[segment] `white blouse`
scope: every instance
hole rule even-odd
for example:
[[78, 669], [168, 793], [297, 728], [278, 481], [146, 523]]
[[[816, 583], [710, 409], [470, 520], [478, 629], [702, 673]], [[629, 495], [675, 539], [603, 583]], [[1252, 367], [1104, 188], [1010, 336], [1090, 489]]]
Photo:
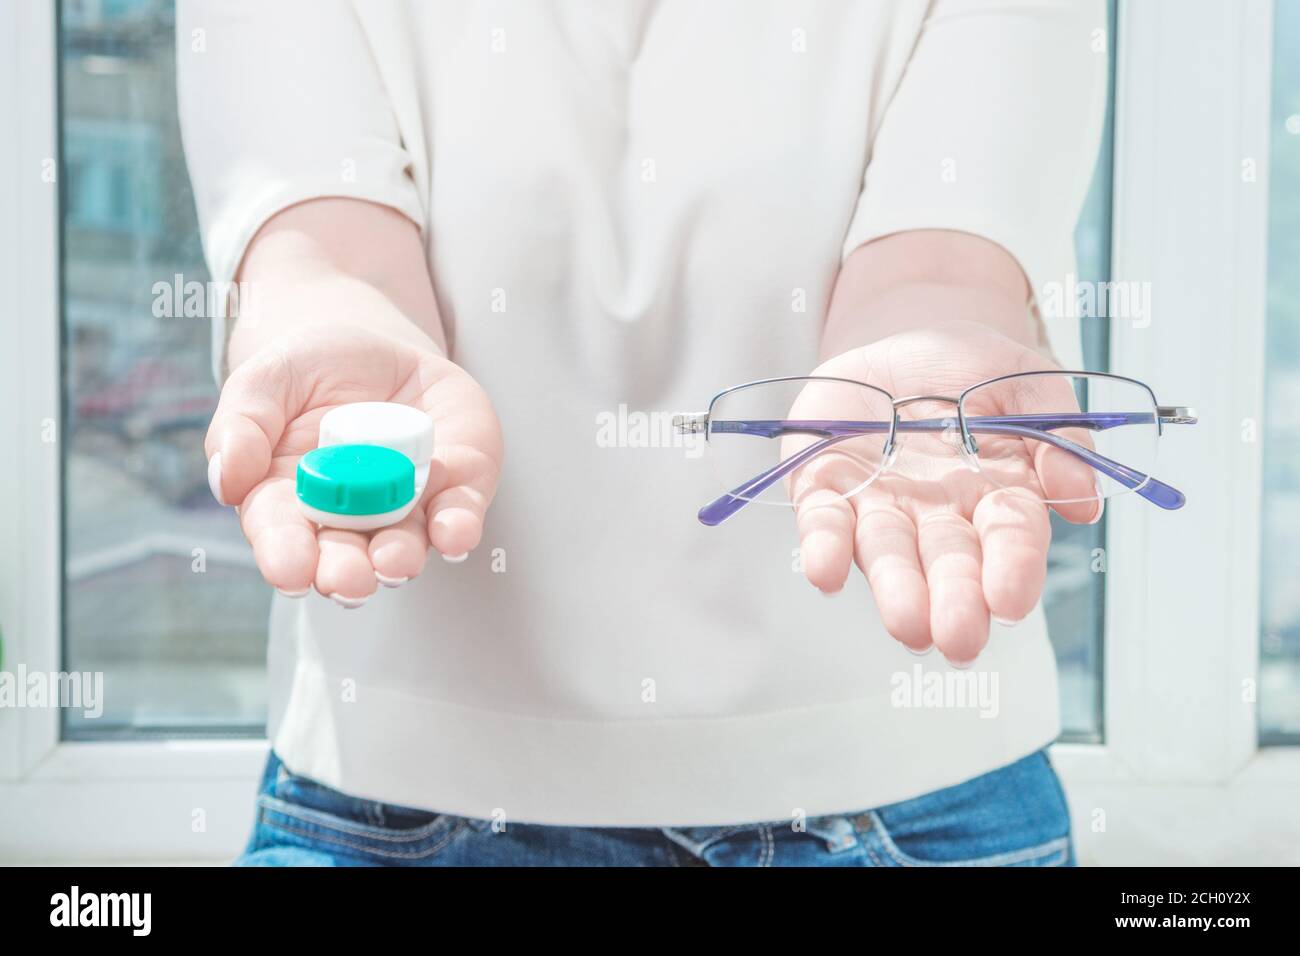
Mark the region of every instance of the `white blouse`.
[[[556, 824], [611, 825], [719, 824], [861, 810], [918, 795], [1000, 767], [1048, 743], [1059, 733], [1055, 669], [1041, 608], [1012, 631], [999, 626], [969, 676], [995, 689], [989, 706], [924, 706], [908, 690], [953, 673], [937, 654], [917, 659], [887, 635], [861, 578], [827, 600], [797, 573], [795, 524], [789, 509], [752, 506], [716, 529], [698, 523], [697, 508], [716, 495], [705, 464], [653, 428], [603, 441], [611, 420], [702, 408], [721, 387], [758, 378], [811, 372], [830, 293], [843, 256], [868, 240], [905, 229], [944, 228], [980, 234], [1012, 252], [1037, 290], [1074, 272], [1072, 234], [1094, 164], [1106, 93], [1105, 12], [1102, 1], [1022, 0], [419, 2], [415, 0], [182, 0], [177, 9], [181, 126], [212, 278], [230, 280], [257, 228], [283, 207], [314, 196], [352, 196], [397, 208], [421, 227], [454, 358], [486, 388], [503, 422], [508, 460], [481, 547], [462, 565], [433, 562], [419, 578], [350, 612], [321, 597], [276, 599], [271, 621], [272, 743], [289, 768], [354, 795], [450, 813]], [[1077, 319], [1045, 323], [1062, 363], [1080, 364]]]

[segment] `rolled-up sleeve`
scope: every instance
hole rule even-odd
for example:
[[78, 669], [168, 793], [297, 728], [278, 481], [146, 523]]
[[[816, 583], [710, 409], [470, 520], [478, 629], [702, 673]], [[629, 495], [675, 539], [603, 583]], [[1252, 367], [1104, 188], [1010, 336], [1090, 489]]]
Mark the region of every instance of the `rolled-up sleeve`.
[[[393, 207], [424, 229], [424, 210], [394, 114], [362, 24], [349, 0], [180, 0], [177, 6], [177, 76], [180, 125], [206, 259], [214, 281], [232, 281], [252, 237], [269, 218], [291, 205], [320, 196], [357, 198]], [[214, 320], [214, 362], [219, 372], [224, 338], [223, 323]]]
[[[1037, 296], [1048, 283], [1063, 283], [1074, 270], [1073, 232], [1091, 179], [1105, 115], [1108, 67], [1105, 5], [1101, 0], [934, 0], [911, 57], [873, 138], [862, 191], [845, 239], [844, 257], [869, 240], [909, 229], [947, 229], [973, 233], [999, 244], [1018, 260]], [[1043, 316], [1054, 350], [1065, 365], [1081, 360], [1077, 318]]]

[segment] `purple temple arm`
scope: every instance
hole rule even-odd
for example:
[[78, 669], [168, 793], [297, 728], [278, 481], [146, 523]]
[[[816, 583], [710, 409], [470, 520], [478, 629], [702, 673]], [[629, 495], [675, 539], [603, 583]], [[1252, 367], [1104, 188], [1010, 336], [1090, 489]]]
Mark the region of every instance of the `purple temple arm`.
[[[1099, 430], [1126, 424], [1145, 424], [1154, 422], [1155, 416], [1149, 412], [1136, 413], [1070, 413], [1045, 415], [987, 416], [966, 418], [967, 429], [976, 434], [1000, 434], [1043, 441], [1070, 453], [1163, 509], [1176, 510], [1185, 504], [1184, 494], [1164, 483], [1046, 430], [1051, 428], [1078, 427]], [[764, 490], [833, 444], [859, 435], [888, 433], [891, 423], [886, 421], [855, 422], [823, 420], [794, 421], [784, 420], [710, 422], [710, 431], [773, 437], [783, 434], [816, 434], [824, 437], [770, 469], [705, 505], [697, 514], [702, 523], [713, 526], [728, 518]], [[898, 421], [898, 431], [923, 432], [943, 431], [953, 426], [953, 418]]]

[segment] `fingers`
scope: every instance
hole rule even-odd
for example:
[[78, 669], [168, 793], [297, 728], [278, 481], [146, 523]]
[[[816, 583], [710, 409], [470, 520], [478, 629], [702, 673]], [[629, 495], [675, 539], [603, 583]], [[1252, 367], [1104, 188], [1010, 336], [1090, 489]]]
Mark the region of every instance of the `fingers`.
[[242, 528], [251, 545], [260, 571], [268, 582], [287, 595], [297, 597], [306, 594], [311, 587], [345, 607], [357, 607], [376, 591], [379, 581], [394, 587], [421, 573], [426, 557], [425, 516], [419, 505], [400, 522], [373, 534], [318, 528], [298, 508], [292, 478], [273, 477], [253, 488], [240, 511]]
[[[429, 547], [428, 522], [426, 507], [427, 496], [422, 496], [422, 500], [397, 524], [374, 531], [369, 544], [369, 555], [378, 582], [385, 587], [397, 587], [419, 574], [424, 568]], [[430, 462], [426, 486], [441, 487], [447, 482], [446, 466], [437, 458]]]
[[369, 558], [378, 582], [387, 587], [397, 587], [419, 574], [425, 563], [428, 549], [427, 520], [423, 507], [417, 505], [402, 521], [395, 525], [375, 531], [368, 545]]
[[284, 361], [277, 353], [252, 358], [234, 371], [222, 389], [218, 405], [205, 438], [205, 450], [209, 458], [209, 477], [215, 495], [222, 504], [239, 505], [251, 489], [267, 475], [273, 450], [284, 430], [289, 413], [286, 408], [289, 385]]
[[[838, 448], [818, 455], [791, 474], [789, 488], [795, 509], [802, 565], [807, 580], [824, 593], [831, 594], [841, 590], [848, 576], [853, 558], [856, 515], [849, 496], [862, 487], [873, 475], [878, 466], [845, 449]], [[782, 455], [787, 458], [801, 450], [783, 444]]]
[[299, 511], [293, 479], [283, 476], [274, 476], [256, 485], [246, 496], [239, 513], [242, 529], [252, 547], [259, 570], [268, 583], [286, 593], [295, 596], [305, 594], [313, 582], [317, 570], [318, 550], [316, 526]]
[[482, 497], [463, 487], [456, 487], [436, 496], [431, 505], [431, 515], [428, 519], [428, 537], [430, 544], [446, 560], [456, 562], [464, 559], [480, 542], [483, 531], [483, 515], [487, 507]]
[[[1054, 502], [1051, 507], [1066, 520], [1076, 523], [1088, 523], [1100, 519], [1103, 503], [1098, 494], [1097, 475], [1092, 467], [1073, 453], [1044, 442], [1031, 442], [1035, 469], [1045, 499]], [[1087, 448], [1092, 449], [1092, 441], [1078, 430], [1071, 430], [1059, 436]]]
[[1018, 494], [993, 492], [980, 499], [972, 515], [972, 525], [978, 536], [983, 559], [981, 580], [984, 600], [990, 614], [998, 620], [1009, 623], [1018, 622], [1030, 613], [1039, 600], [1046, 575], [1046, 560], [1051, 537], [1051, 529], [1047, 511], [1040, 503]]
[[290, 378], [284, 360], [278, 353], [273, 351], [250, 359], [239, 366], [223, 386], [217, 408], [205, 438], [205, 451], [209, 460], [209, 483], [214, 495], [220, 504], [239, 506], [251, 490], [268, 475], [273, 451], [285, 428], [289, 413], [287, 409]]
[[444, 361], [422, 369], [419, 403], [433, 419], [439, 446], [425, 493], [426, 531], [430, 545], [449, 561], [460, 561], [481, 542], [485, 515], [496, 490], [503, 454], [503, 444], [498, 421], [484, 390], [460, 370]]
[[841, 590], [849, 573], [853, 551], [854, 510], [849, 501], [827, 488], [820, 488], [803, 495], [796, 505], [796, 519], [800, 542], [800, 553], [805, 576], [818, 589], [829, 594]]
[[930, 597], [930, 628], [932, 640], [947, 660], [955, 666], [969, 666], [988, 641], [989, 614], [983, 594], [980, 540], [975, 528], [964, 518], [953, 512], [939, 510], [923, 514], [918, 521], [918, 553], [925, 575]]
[[913, 651], [922, 652], [931, 646], [931, 601], [929, 588], [919, 558], [916, 524], [888, 498], [864, 495], [856, 503], [856, 527], [854, 537], [854, 555], [856, 562], [870, 584], [882, 620], [891, 635]]
[[441, 485], [435, 484], [435, 475], [430, 473], [427, 510], [427, 540], [446, 560], [459, 561], [478, 545], [483, 533], [484, 517], [495, 490], [498, 467], [493, 458], [471, 446], [459, 445], [446, 448], [439, 455], [444, 467]]
[[[1062, 517], [1074, 522], [1096, 521], [1100, 516], [1102, 505], [1097, 489], [1097, 473], [1085, 459], [1057, 443], [1077, 446], [1079, 450], [1095, 451], [1094, 434], [1085, 428], [1050, 429], [1039, 437], [1025, 437], [1018, 442], [996, 441], [991, 444], [1010, 459], [1018, 457], [1008, 453], [1022, 444], [1035, 473], [1031, 478], [1026, 476], [1026, 489], [1043, 497]], [[1071, 376], [1051, 374], [1009, 378], [998, 384], [982, 387], [981, 407], [986, 413], [1032, 415], [1057, 412], [1079, 412], [1079, 403]]]
[[320, 594], [325, 595], [344, 607], [358, 607], [376, 591], [378, 584], [368, 551], [369, 537], [366, 533], [322, 528], [318, 534], [319, 558], [315, 576], [315, 587]]

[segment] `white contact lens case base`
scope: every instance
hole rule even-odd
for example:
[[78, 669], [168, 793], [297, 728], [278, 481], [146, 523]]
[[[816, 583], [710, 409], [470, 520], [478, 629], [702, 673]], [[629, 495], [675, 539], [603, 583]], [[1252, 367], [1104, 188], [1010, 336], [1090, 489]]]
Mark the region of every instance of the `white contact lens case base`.
[[388, 512], [366, 515], [346, 515], [323, 511], [299, 501], [299, 507], [309, 519], [323, 526], [356, 531], [374, 530], [397, 523], [410, 513], [426, 487], [434, 448], [434, 429], [432, 421], [423, 411], [399, 403], [379, 402], [362, 402], [340, 405], [322, 416], [319, 428], [318, 448], [336, 445], [376, 445], [398, 451], [412, 461], [415, 469], [415, 491], [411, 501], [401, 508]]
[[362, 531], [375, 530], [398, 523], [410, 513], [419, 497], [419, 487], [416, 494], [409, 503], [401, 508], [387, 512], [368, 515], [345, 515], [323, 511], [299, 501], [299, 510], [312, 521], [321, 526], [343, 530]]

